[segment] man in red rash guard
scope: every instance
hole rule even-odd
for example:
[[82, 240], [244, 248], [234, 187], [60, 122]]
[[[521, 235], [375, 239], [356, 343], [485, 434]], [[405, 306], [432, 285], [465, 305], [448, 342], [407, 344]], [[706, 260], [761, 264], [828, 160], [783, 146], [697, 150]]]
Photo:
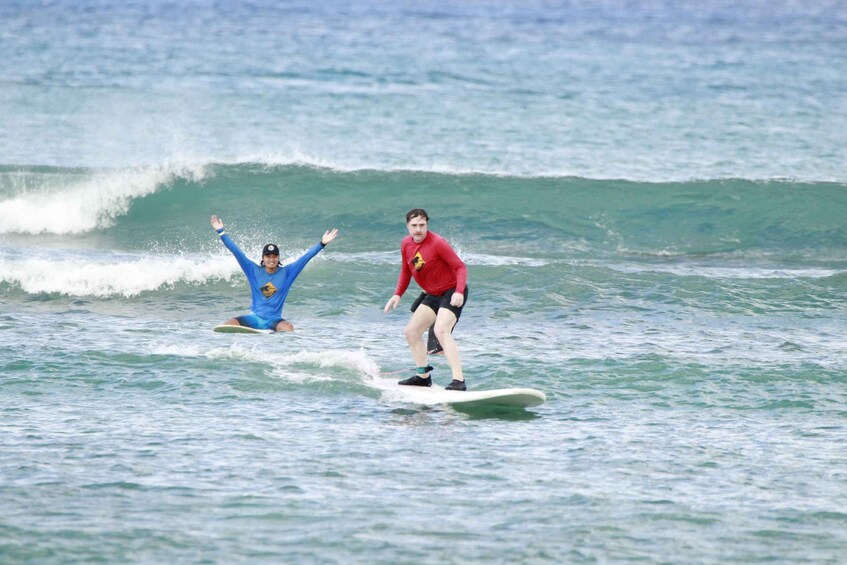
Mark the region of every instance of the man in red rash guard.
[[425, 291], [413, 306], [413, 314], [406, 327], [404, 333], [416, 365], [416, 375], [401, 381], [400, 385], [431, 386], [431, 366], [427, 366], [427, 351], [422, 339], [423, 333], [434, 324], [435, 334], [439, 341], [452, 372], [452, 381], [445, 389], [466, 391], [459, 351], [451, 332], [458, 320], [468, 295], [466, 266], [447, 242], [441, 236], [427, 230], [429, 217], [424, 209], [411, 209], [405, 216], [409, 234], [401, 243], [402, 264], [396, 290], [384, 308], [385, 313], [396, 309], [412, 278]]

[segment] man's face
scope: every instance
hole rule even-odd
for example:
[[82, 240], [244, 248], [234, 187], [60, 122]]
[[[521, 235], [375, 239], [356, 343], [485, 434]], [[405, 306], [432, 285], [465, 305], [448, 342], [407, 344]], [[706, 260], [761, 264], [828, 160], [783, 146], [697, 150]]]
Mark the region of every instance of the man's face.
[[411, 218], [407, 224], [407, 228], [415, 243], [421, 243], [427, 235], [428, 227], [428, 223], [426, 219], [420, 216], [416, 216]]
[[263, 256], [263, 260], [264, 266], [267, 271], [271, 273], [277, 269], [279, 265], [279, 255], [273, 254], [268, 254]]

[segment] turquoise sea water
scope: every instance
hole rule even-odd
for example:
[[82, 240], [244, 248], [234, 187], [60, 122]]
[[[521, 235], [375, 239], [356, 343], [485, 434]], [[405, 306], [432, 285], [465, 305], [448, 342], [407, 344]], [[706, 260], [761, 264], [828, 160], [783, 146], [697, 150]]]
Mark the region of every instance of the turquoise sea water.
[[[842, 562], [847, 554], [847, 305], [847, 179], [845, 161], [847, 16], [841, 3], [746, 2], [456, 3], [191, 3], [103, 2], [0, 3], [0, 387], [0, 562], [608, 563]], [[372, 382], [380, 374], [412, 367], [402, 334], [412, 294], [392, 315], [381, 311], [396, 283], [404, 212], [419, 205], [430, 211], [431, 229], [448, 238], [469, 266], [470, 299], [456, 333], [471, 388], [532, 387], [547, 393], [547, 403], [526, 411], [484, 412], [412, 405], [384, 395]], [[342, 234], [299, 276], [284, 312], [298, 330], [285, 336], [219, 335], [209, 329], [250, 305], [243, 276], [208, 224], [211, 213], [222, 216], [233, 239], [253, 258], [271, 240], [292, 260], [333, 226]], [[450, 382], [446, 362], [434, 358], [436, 384]]]

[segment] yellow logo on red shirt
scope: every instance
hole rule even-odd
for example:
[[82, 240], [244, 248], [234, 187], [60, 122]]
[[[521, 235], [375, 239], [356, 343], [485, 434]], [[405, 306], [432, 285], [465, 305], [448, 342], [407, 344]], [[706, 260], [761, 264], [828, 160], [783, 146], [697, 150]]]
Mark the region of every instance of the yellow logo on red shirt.
[[269, 298], [276, 293], [278, 289], [277, 289], [270, 281], [260, 288], [260, 290], [265, 297]]
[[424, 267], [425, 263], [424, 259], [418, 251], [411, 262], [412, 267], [417, 271]]

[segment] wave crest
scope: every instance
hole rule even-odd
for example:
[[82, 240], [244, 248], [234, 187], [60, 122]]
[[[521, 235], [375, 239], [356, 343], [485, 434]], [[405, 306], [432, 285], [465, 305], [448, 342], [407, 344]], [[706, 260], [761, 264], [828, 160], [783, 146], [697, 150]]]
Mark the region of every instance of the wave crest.
[[186, 178], [198, 183], [206, 176], [206, 166], [169, 165], [161, 167], [141, 169], [137, 168], [108, 171], [17, 171], [0, 175], [0, 191], [15, 194], [0, 201], [0, 233], [45, 234], [65, 235], [82, 233], [112, 226], [118, 217], [126, 214], [134, 200], [147, 196], [169, 185], [177, 178]]

